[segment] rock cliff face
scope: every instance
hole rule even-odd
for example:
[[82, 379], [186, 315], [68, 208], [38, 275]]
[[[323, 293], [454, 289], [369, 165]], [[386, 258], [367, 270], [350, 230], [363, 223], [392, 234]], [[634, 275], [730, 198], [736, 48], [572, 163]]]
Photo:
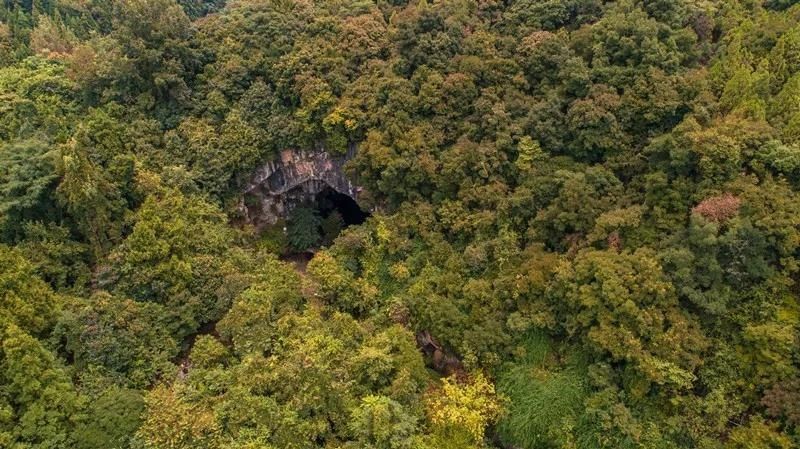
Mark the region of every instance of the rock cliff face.
[[354, 185], [344, 174], [343, 165], [355, 155], [356, 147], [352, 145], [345, 156], [337, 157], [331, 156], [321, 148], [309, 151], [299, 150], [284, 150], [277, 159], [267, 162], [255, 172], [250, 182], [245, 188], [240, 209], [244, 217], [245, 221], [258, 227], [276, 223], [279, 219], [284, 218], [295, 205], [308, 201], [313, 201], [316, 195], [328, 187], [357, 201], [360, 188]]

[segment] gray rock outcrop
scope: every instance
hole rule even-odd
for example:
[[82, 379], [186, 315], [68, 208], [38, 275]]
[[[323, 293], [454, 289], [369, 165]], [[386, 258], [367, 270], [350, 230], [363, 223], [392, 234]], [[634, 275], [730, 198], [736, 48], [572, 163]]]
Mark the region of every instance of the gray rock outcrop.
[[309, 151], [305, 150], [285, 150], [280, 153], [279, 157], [266, 163], [257, 170], [244, 190], [240, 210], [246, 222], [258, 227], [276, 223], [279, 219], [284, 218], [293, 207], [307, 201], [313, 201], [316, 195], [328, 187], [357, 201], [361, 189], [352, 183], [346, 176], [343, 169], [344, 164], [355, 155], [356, 147], [352, 144], [345, 156], [332, 156], [321, 148]]

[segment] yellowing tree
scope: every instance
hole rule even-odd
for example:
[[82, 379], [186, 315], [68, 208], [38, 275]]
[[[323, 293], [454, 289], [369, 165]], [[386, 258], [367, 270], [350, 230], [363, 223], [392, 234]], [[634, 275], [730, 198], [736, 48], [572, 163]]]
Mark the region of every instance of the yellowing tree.
[[161, 385], [153, 389], [146, 398], [147, 412], [142, 426], [139, 430], [139, 435], [147, 449], [209, 449], [218, 447], [219, 426], [210, 410], [199, 404], [195, 404], [184, 401], [174, 389]]
[[485, 378], [483, 374], [478, 373], [466, 382], [460, 383], [455, 376], [443, 379], [442, 388], [430, 394], [426, 400], [428, 418], [433, 428], [434, 446], [443, 448], [450, 447], [483, 447], [486, 427], [500, 416], [502, 410], [501, 401], [495, 391], [494, 385]]

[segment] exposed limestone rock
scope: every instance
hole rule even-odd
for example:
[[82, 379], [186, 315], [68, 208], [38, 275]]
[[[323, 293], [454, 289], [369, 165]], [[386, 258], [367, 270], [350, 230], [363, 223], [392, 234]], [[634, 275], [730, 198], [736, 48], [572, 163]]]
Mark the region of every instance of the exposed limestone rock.
[[246, 222], [259, 226], [277, 223], [279, 219], [284, 218], [295, 205], [308, 201], [312, 201], [314, 197], [328, 187], [357, 201], [361, 189], [348, 180], [343, 171], [343, 165], [355, 155], [356, 147], [352, 144], [346, 155], [339, 157], [332, 156], [320, 148], [312, 151], [294, 150], [284, 150], [277, 159], [266, 163], [254, 173], [252, 180], [245, 188], [240, 209]]

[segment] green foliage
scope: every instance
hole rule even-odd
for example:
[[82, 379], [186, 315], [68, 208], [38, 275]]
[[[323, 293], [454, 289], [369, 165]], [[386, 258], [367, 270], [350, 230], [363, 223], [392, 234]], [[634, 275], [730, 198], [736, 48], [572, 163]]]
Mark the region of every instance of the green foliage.
[[3, 386], [3, 392], [0, 398], [7, 405], [2, 427], [4, 435], [0, 433], [9, 446], [58, 447], [72, 446], [74, 442], [72, 433], [82, 405], [76, 391], [65, 369], [47, 349], [36, 339], [14, 324], [9, 322], [0, 330], [2, 338], [0, 365], [0, 382]]
[[[695, 379], [693, 371], [701, 362], [699, 353], [707, 343], [690, 314], [681, 310], [672, 287], [665, 276], [652, 250], [642, 248], [633, 253], [617, 253], [613, 251], [587, 251], [579, 253], [574, 262], [559, 266], [551, 294], [557, 307], [567, 311], [562, 320], [567, 331], [584, 339], [591, 349], [608, 354], [613, 361], [630, 363], [644, 381], [679, 389], [689, 387]], [[640, 320], [640, 316], [648, 316], [649, 320]]]
[[184, 9], [187, 15], [192, 18], [198, 18], [217, 11], [223, 7], [225, 3], [225, 0], [182, 0], [178, 2]]
[[267, 252], [278, 255], [286, 253], [289, 249], [288, 238], [285, 231], [286, 223], [284, 222], [279, 222], [274, 225], [270, 225], [261, 230], [261, 234], [257, 245], [261, 249], [265, 250]]
[[732, 432], [731, 437], [725, 448], [739, 449], [760, 448], [764, 448], [787, 449], [793, 446], [793, 442], [787, 437], [776, 432], [768, 425], [756, 418], [751, 421], [747, 427], [741, 427]]
[[226, 363], [230, 359], [230, 355], [228, 349], [213, 337], [206, 335], [200, 335], [195, 341], [192, 347], [191, 356], [191, 361], [193, 365], [199, 368], [204, 369], [212, 368]]
[[34, 268], [17, 250], [0, 245], [0, 311], [0, 323], [4, 326], [15, 326], [19, 332], [25, 332], [35, 335], [44, 335], [51, 329], [58, 317], [61, 298], [54, 293], [49, 286], [36, 276]]
[[368, 310], [372, 304], [369, 303], [369, 297], [364, 297], [352, 273], [342, 266], [338, 260], [326, 252], [319, 252], [311, 262], [308, 268], [309, 274], [318, 281], [319, 288], [318, 293], [324, 298], [335, 304], [340, 308], [354, 312]]
[[68, 212], [79, 220], [78, 227], [85, 236], [94, 251], [94, 256], [100, 258], [119, 237], [120, 216], [123, 209], [122, 199], [120, 193], [108, 178], [104, 171], [90, 160], [88, 151], [96, 151], [85, 130], [79, 129], [62, 151], [61, 160], [62, 175], [57, 193]]
[[88, 264], [88, 250], [87, 245], [73, 240], [68, 229], [64, 227], [51, 224], [46, 225], [39, 222], [30, 221], [24, 223], [23, 232], [24, 238], [17, 246], [26, 259], [30, 261], [36, 269], [37, 274], [57, 291], [84, 292], [90, 279], [91, 274]]
[[299, 278], [288, 266], [272, 258], [268, 258], [260, 268], [264, 274], [263, 279], [251, 286], [234, 299], [233, 304], [225, 316], [219, 323], [217, 327], [221, 335], [232, 342], [236, 353], [242, 355], [250, 353], [267, 353], [275, 347], [279, 337], [277, 325], [278, 318], [290, 311], [297, 309], [302, 301]]
[[315, 209], [308, 207], [297, 207], [292, 210], [287, 223], [287, 237], [290, 247], [296, 251], [304, 251], [313, 248], [319, 243], [321, 238], [320, 227], [322, 224], [322, 220]]
[[53, 200], [53, 189], [58, 176], [55, 170], [55, 157], [51, 147], [46, 143], [34, 140], [0, 145], [0, 207], [0, 228], [2, 240], [8, 242], [15, 242], [21, 232], [21, 220], [47, 219], [55, 215], [56, 209]]
[[477, 374], [467, 382], [459, 384], [452, 378], [443, 379], [441, 394], [431, 395], [428, 399], [428, 418], [434, 429], [433, 440], [437, 447], [449, 448], [460, 447], [480, 447], [484, 445], [485, 430], [488, 425], [498, 418], [502, 410], [500, 401], [495, 394], [494, 386], [485, 379], [482, 374]]
[[169, 332], [168, 315], [161, 305], [116, 298], [102, 292], [85, 301], [80, 300], [68, 305], [61, 319], [56, 333], [64, 343], [64, 348], [72, 357], [77, 368], [84, 369], [93, 366], [101, 367], [114, 375], [127, 377], [131, 385], [140, 388], [147, 386], [159, 376], [172, 371], [175, 367], [169, 362], [177, 353], [177, 344]]
[[0, 68], [0, 90], [4, 98], [4, 105], [0, 119], [0, 136], [5, 144], [18, 140], [43, 140], [49, 143], [48, 138], [63, 139], [67, 130], [74, 122], [77, 109], [74, 99], [75, 83], [65, 75], [64, 63], [37, 57], [32, 57], [17, 64]]
[[219, 429], [214, 421], [213, 415], [209, 409], [195, 406], [181, 399], [175, 392], [164, 386], [157, 386], [146, 396], [145, 401], [148, 413], [144, 419], [138, 433], [139, 438], [144, 442], [144, 447], [150, 449], [187, 449], [192, 448], [209, 449], [217, 447]]
[[414, 416], [409, 414], [404, 410], [402, 405], [389, 398], [381, 396], [366, 396], [361, 400], [361, 404], [352, 411], [350, 427], [360, 445], [364, 447], [379, 449], [401, 449], [414, 447], [413, 437], [416, 431], [416, 420]]
[[187, 332], [206, 322], [219, 318], [231, 299], [230, 294], [226, 289], [226, 276], [237, 274], [226, 258], [234, 240], [234, 231], [227, 227], [223, 216], [217, 207], [198, 197], [186, 196], [172, 189], [166, 189], [148, 196], [135, 216], [132, 232], [115, 250], [110, 256], [115, 282], [115, 290], [121, 294], [142, 301], [150, 301], [162, 304], [173, 318], [173, 331]]
[[[787, 448], [798, 444], [797, 405], [800, 243], [800, 9], [790, 1], [713, 0], [321, 1], [257, 0], [6, 0], [0, 10], [0, 448], [294, 448], [480, 448], [498, 445], [523, 448]], [[347, 158], [345, 173], [373, 218], [347, 230], [338, 212], [321, 216], [307, 205], [287, 204], [288, 220], [257, 235], [241, 209], [256, 170], [289, 150], [318, 150]], [[308, 265], [280, 262], [281, 254], [316, 251]], [[327, 175], [296, 168], [311, 182], [325, 182]]]
[[322, 237], [322, 244], [326, 246], [330, 245], [338, 235], [339, 235], [345, 224], [343, 217], [338, 211], [333, 211], [326, 217], [322, 221], [320, 225]]
[[115, 387], [111, 387], [94, 400], [87, 409], [86, 418], [75, 429], [75, 447], [81, 449], [100, 449], [112, 447], [124, 448], [129, 447], [133, 437], [141, 422], [141, 415], [144, 410], [144, 401], [140, 391]]
[[550, 344], [545, 336], [534, 334], [525, 344], [525, 359], [511, 366], [498, 377], [497, 390], [508, 399], [508, 409], [506, 415], [499, 425], [499, 434], [504, 442], [522, 448], [563, 447], [573, 440], [572, 430], [581, 411], [581, 405], [585, 399], [587, 387], [584, 378], [584, 374], [570, 367], [556, 371], [546, 365], [551, 357]]
[[[148, 394], [148, 408], [140, 435], [149, 447], [293, 447], [308, 448], [319, 447], [320, 442], [349, 441], [356, 447], [414, 447], [420, 436], [418, 424], [422, 418], [419, 404], [428, 376], [410, 333], [398, 327], [376, 334], [347, 315], [334, 312], [325, 318], [313, 306], [300, 313], [289, 307], [273, 307], [269, 326], [260, 323], [264, 315], [251, 318], [242, 314], [246, 305], [236, 306], [219, 325], [223, 342], [232, 337], [235, 346], [233, 354], [212, 337], [199, 337], [191, 352], [187, 377], [169, 387], [157, 387]], [[296, 275], [276, 261], [275, 270], [269, 270], [276, 286], [284, 286], [286, 294], [297, 291]], [[236, 304], [255, 301], [246, 292]], [[188, 420], [186, 413], [196, 418], [202, 413], [201, 419]]]

